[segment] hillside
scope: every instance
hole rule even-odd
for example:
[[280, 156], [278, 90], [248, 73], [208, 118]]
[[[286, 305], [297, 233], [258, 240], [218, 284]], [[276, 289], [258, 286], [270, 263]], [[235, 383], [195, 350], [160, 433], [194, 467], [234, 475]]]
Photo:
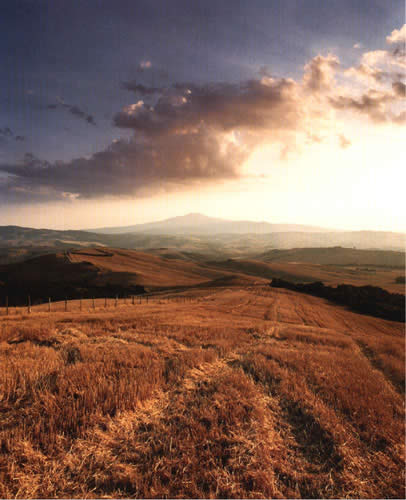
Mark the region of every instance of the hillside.
[[172, 287], [194, 286], [230, 276], [245, 283], [261, 282], [261, 279], [255, 279], [242, 273], [232, 273], [204, 265], [183, 260], [169, 259], [137, 251], [111, 248], [90, 248], [76, 249], [62, 253], [42, 255], [19, 263], [0, 266], [0, 300], [4, 302], [7, 295], [11, 304], [26, 304], [28, 295], [33, 302], [46, 300], [50, 297], [60, 300], [66, 298], [95, 297], [132, 295], [148, 290]]
[[232, 273], [220, 271], [214, 267], [178, 259], [162, 257], [132, 250], [114, 249], [103, 250], [99, 249], [88, 249], [84, 250], [74, 250], [68, 253], [69, 259], [72, 263], [88, 262], [94, 265], [99, 269], [116, 273], [132, 273], [137, 284], [150, 288], [189, 286], [195, 285], [207, 282], [214, 279], [221, 278]]
[[83, 312], [72, 304], [72, 312], [37, 312], [0, 315], [0, 497], [7, 498], [102, 498], [404, 498], [404, 416], [405, 348], [403, 324], [353, 313], [316, 297], [268, 287], [196, 288], [180, 295], [169, 293], [146, 302], [104, 309], [104, 300], [96, 301], [96, 310], [86, 303]]
[[295, 248], [288, 250], [271, 250], [258, 256], [257, 259], [267, 262], [295, 262], [310, 263], [322, 265], [363, 266], [381, 266], [404, 269], [405, 265], [405, 252], [395, 251], [371, 250], [361, 250], [353, 248], [345, 248], [338, 246], [339, 247], [315, 248]]
[[[404, 284], [399, 277], [404, 277], [405, 270], [404, 266], [400, 267], [386, 266], [382, 264], [386, 259], [375, 259], [379, 264], [375, 265], [366, 263], [371, 261], [368, 251], [357, 251], [358, 263], [349, 265], [341, 264], [318, 264], [315, 255], [320, 255], [318, 248], [314, 255], [310, 248], [310, 256], [307, 260], [314, 259], [315, 263], [303, 261], [304, 262], [285, 260], [285, 255], [288, 260], [291, 251], [274, 251], [274, 260], [268, 261], [249, 259], [228, 259], [224, 261], [212, 263], [218, 268], [230, 272], [243, 273], [253, 276], [271, 279], [278, 278], [290, 281], [294, 283], [321, 281], [326, 284], [335, 286], [344, 283], [355, 286], [364, 286], [369, 285], [379, 287], [391, 292], [404, 294], [405, 290]], [[328, 262], [335, 262], [334, 258], [330, 258], [328, 250], [323, 259]], [[299, 253], [293, 252], [294, 258], [299, 258]], [[276, 258], [275, 254], [282, 257], [280, 261]], [[337, 260], [343, 262], [343, 258]], [[393, 259], [388, 260], [393, 263]]]
[[99, 234], [82, 231], [63, 231], [7, 226], [0, 227], [0, 265], [20, 261], [46, 253], [57, 253], [76, 248], [97, 247], [109, 247], [130, 249], [159, 254], [159, 249], [165, 249], [168, 254], [177, 254], [186, 260], [214, 260], [219, 261], [229, 258], [268, 259], [269, 253], [276, 249], [310, 248], [342, 246], [360, 249], [375, 249], [404, 251], [406, 241], [404, 233], [370, 232], [298, 232], [292, 227], [289, 232], [275, 232], [274, 228], [265, 232], [255, 229], [255, 223], [248, 222], [237, 226], [240, 232], [229, 232], [224, 226], [220, 233], [213, 228], [204, 230], [199, 226], [182, 226], [182, 231], [172, 233], [163, 226], [158, 231], [111, 234]]
[[278, 249], [287, 249], [307, 247], [332, 247], [336, 246], [349, 247], [355, 247], [358, 249], [381, 249], [399, 251], [404, 251], [406, 246], [406, 235], [403, 233], [398, 233], [379, 231], [351, 231], [349, 232], [324, 232], [312, 233], [296, 232], [288, 233], [290, 232], [273, 233], [270, 237], [271, 247]]

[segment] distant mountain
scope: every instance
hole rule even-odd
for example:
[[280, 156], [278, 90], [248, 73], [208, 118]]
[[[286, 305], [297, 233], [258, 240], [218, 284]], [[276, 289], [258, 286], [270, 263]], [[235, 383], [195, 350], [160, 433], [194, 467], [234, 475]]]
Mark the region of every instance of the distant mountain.
[[162, 221], [134, 225], [121, 227], [107, 227], [88, 230], [94, 233], [111, 234], [133, 233], [162, 234], [181, 234], [185, 235], [192, 234], [206, 235], [227, 234], [263, 234], [279, 232], [331, 232], [332, 230], [315, 226], [291, 224], [273, 224], [265, 222], [256, 222], [244, 220], [236, 221], [210, 217], [197, 213], [191, 213], [186, 215], [167, 219]]

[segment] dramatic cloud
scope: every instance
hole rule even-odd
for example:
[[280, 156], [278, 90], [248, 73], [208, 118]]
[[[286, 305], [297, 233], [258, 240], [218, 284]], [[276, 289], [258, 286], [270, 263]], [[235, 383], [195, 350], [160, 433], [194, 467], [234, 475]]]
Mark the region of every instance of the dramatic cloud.
[[237, 85], [224, 83], [201, 86], [188, 84], [184, 85], [177, 85], [178, 93], [174, 95], [162, 95], [154, 105], [149, 105], [140, 100], [136, 103], [126, 107], [114, 117], [115, 124], [119, 127], [131, 129], [146, 136], [172, 135], [176, 134], [185, 135], [203, 129], [208, 129], [225, 132], [237, 129], [243, 129], [255, 132], [261, 130], [265, 132], [282, 129], [294, 129], [300, 120], [301, 112], [296, 91], [296, 85], [292, 80], [264, 78], [260, 80], [253, 80]]
[[146, 191], [166, 189], [175, 182], [178, 187], [184, 183], [213, 181], [219, 179], [236, 178], [236, 168], [246, 157], [246, 152], [230, 141], [226, 144], [217, 136], [201, 131], [193, 134], [171, 137], [162, 137], [158, 143], [139, 144], [134, 141], [116, 141], [107, 149], [88, 158], [79, 158], [67, 163], [58, 162], [54, 163], [44, 162], [32, 155], [26, 155], [22, 165], [1, 165], [0, 170], [10, 175], [0, 186], [0, 194], [11, 202], [36, 201], [43, 199], [74, 199], [79, 198], [88, 199], [109, 196], [131, 196], [135, 194], [144, 195]]
[[3, 181], [3, 193], [7, 191], [10, 200], [29, 199], [36, 200], [42, 196], [50, 199], [95, 198], [106, 196], [131, 196], [178, 186], [235, 178], [239, 176], [239, 169], [258, 142], [267, 136], [274, 141], [286, 132], [291, 132], [300, 126], [302, 112], [295, 82], [288, 80], [275, 80], [267, 78], [260, 81], [249, 81], [240, 85], [228, 84], [213, 84], [205, 86], [176, 85], [168, 95], [160, 95], [154, 106], [145, 104], [142, 100], [126, 107], [115, 116], [115, 124], [119, 127], [128, 128], [134, 131], [134, 137], [128, 141], [116, 141], [107, 149], [88, 158], [81, 158], [65, 163], [46, 163], [33, 156], [26, 156], [22, 165], [1, 165], [0, 170], [9, 175], [7, 182]]
[[[401, 124], [405, 122], [406, 114], [403, 105], [405, 94], [402, 69], [398, 63], [402, 28], [390, 34], [391, 51], [382, 50], [361, 54], [358, 66], [343, 68], [335, 54], [317, 55], [305, 65], [303, 79], [272, 78], [266, 67], [260, 68], [261, 77], [238, 83], [209, 83], [205, 85], [179, 82], [165, 87], [148, 86], [136, 81], [123, 82], [121, 87], [136, 95], [134, 102], [125, 106], [114, 115], [114, 126], [133, 132], [129, 140], [116, 140], [105, 149], [87, 158], [78, 158], [68, 162], [45, 162], [28, 153], [20, 164], [0, 165], [0, 197], [9, 202], [88, 199], [107, 197], [121, 197], [144, 196], [156, 192], [239, 178], [242, 174], [242, 165], [252, 152], [263, 144], [275, 144], [285, 157], [310, 143], [321, 143], [331, 136], [340, 148], [348, 148], [354, 141], [353, 137], [337, 133], [337, 122], [354, 113], [376, 124]], [[60, 100], [56, 103], [49, 105], [49, 109], [65, 108], [73, 115], [94, 125], [93, 117], [77, 107]], [[153, 69], [149, 60], [140, 63], [140, 70]], [[0, 135], [9, 133], [6, 127], [0, 130]]]
[[93, 116], [87, 113], [81, 109], [77, 106], [66, 103], [61, 99], [59, 98], [57, 103], [50, 104], [46, 107], [51, 110], [55, 110], [59, 108], [65, 109], [74, 116], [83, 120], [88, 123], [92, 125], [96, 125], [96, 123]]

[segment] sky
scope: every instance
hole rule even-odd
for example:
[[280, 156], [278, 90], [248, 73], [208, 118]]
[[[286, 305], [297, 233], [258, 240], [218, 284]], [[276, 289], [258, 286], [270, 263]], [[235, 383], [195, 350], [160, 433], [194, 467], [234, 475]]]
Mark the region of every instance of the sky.
[[406, 118], [405, 89], [405, 0], [249, 0], [85, 0], [1, 0], [0, 5], [0, 61], [0, 225], [73, 229], [137, 224], [195, 212], [222, 218], [314, 225], [349, 230], [385, 230], [406, 232], [404, 147]]

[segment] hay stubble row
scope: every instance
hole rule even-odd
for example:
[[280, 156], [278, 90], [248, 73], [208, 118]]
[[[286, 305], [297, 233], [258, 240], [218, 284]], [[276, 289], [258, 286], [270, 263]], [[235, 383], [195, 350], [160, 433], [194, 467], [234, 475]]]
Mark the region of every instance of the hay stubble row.
[[404, 333], [402, 324], [356, 314], [313, 297], [267, 287], [234, 288], [194, 289], [188, 301], [176, 300], [173, 294], [140, 305], [122, 304], [117, 308], [103, 308], [103, 301], [94, 310], [38, 312], [0, 318], [0, 497], [404, 497]]

